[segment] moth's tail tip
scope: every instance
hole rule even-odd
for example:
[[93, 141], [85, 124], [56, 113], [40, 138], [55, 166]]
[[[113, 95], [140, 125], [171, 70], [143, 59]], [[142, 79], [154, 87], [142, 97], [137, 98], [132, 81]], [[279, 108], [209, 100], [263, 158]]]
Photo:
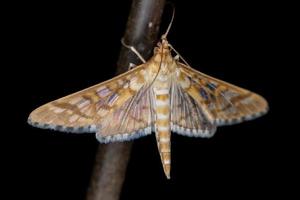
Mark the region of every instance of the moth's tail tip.
[[170, 180], [171, 179], [170, 172], [165, 172], [165, 175], [168, 180]]

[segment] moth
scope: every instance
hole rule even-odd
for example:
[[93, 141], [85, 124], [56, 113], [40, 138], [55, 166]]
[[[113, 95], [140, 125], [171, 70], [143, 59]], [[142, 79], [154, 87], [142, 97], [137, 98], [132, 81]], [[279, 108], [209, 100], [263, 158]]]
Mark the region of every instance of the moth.
[[83, 133], [96, 133], [96, 138], [102, 143], [126, 141], [149, 135], [154, 131], [161, 160], [166, 177], [170, 179], [171, 159], [171, 132], [192, 137], [209, 138], [213, 136], [218, 126], [229, 125], [256, 118], [266, 113], [268, 109], [267, 101], [261, 96], [250, 91], [222, 81], [195, 70], [188, 65], [181, 62], [178, 56], [172, 57], [171, 50], [177, 51], [169, 43], [166, 36], [171, 26], [169, 26], [167, 32], [163, 34], [160, 41], [155, 48], [153, 57], [146, 62], [116, 77], [83, 90], [43, 105], [32, 112], [28, 119], [28, 123], [36, 127], [66, 132]]

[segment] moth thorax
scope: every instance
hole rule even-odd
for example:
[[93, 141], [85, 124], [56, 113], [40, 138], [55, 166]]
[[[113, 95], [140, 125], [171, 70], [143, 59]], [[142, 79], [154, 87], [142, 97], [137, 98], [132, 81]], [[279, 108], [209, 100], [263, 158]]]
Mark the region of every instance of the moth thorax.
[[173, 63], [173, 59], [171, 54], [169, 50], [164, 50], [166, 51], [161, 52], [163, 51], [158, 51], [158, 52], [154, 54], [153, 59], [157, 66], [163, 65], [168, 66], [172, 64]]

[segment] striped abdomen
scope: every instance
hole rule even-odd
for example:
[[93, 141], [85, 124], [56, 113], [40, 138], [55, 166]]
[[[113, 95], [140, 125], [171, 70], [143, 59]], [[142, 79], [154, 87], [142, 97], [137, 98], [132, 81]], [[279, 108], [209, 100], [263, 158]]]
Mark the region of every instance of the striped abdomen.
[[155, 133], [158, 147], [161, 159], [165, 174], [166, 174], [167, 178], [170, 178], [171, 158], [171, 146], [170, 139], [171, 135], [170, 124], [170, 97], [168, 84], [162, 82], [158, 85], [159, 86], [154, 88], [155, 100], [155, 104], [156, 120], [155, 125], [156, 129]]

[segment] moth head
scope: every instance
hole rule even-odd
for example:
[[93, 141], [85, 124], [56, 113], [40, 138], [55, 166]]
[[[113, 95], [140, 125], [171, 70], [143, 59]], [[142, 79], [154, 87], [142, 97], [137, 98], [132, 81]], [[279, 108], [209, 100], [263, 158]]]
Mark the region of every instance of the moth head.
[[162, 34], [161, 40], [162, 41], [158, 43], [158, 46], [164, 49], [169, 49], [169, 44], [166, 37], [163, 35]]
[[169, 44], [167, 40], [164, 36], [164, 34], [161, 38], [161, 41], [157, 43], [157, 47], [154, 49], [154, 53], [164, 53], [164, 54], [171, 51], [170, 50]]
[[175, 8], [173, 4], [171, 4], [173, 9], [171, 21], [170, 22], [165, 33], [161, 36], [161, 40], [162, 41], [158, 42], [157, 46], [154, 50], [154, 53], [159, 53], [166, 54], [170, 53], [170, 46], [167, 39], [167, 36], [170, 30], [174, 19], [175, 13]]

